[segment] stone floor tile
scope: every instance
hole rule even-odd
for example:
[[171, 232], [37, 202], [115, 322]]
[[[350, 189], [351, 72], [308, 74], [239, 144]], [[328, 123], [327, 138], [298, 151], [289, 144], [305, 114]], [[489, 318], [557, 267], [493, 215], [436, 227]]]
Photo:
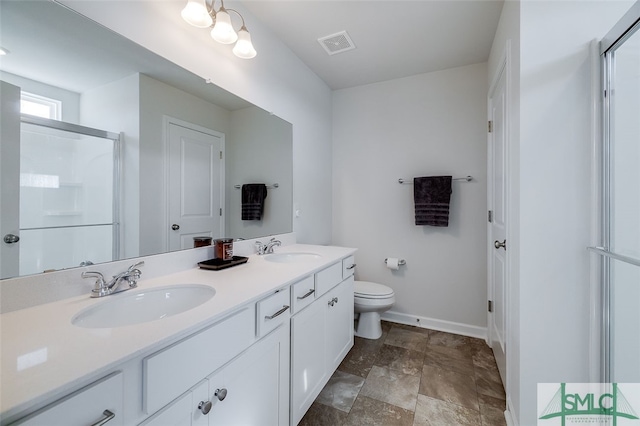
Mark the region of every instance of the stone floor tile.
[[315, 401], [332, 407], [348, 413], [352, 406], [365, 381], [362, 377], [337, 370], [329, 380]]
[[393, 327], [404, 329], [406, 330], [415, 332], [429, 336], [430, 330], [426, 328], [418, 326], [407, 325], [405, 324], [393, 323], [390, 328]]
[[338, 368], [338, 370], [366, 378], [370, 371], [376, 359], [383, 344], [383, 341], [371, 341], [367, 339], [363, 339], [356, 337], [354, 341], [354, 346], [347, 355]]
[[507, 426], [506, 420], [504, 414], [504, 409], [497, 408], [492, 406], [480, 404], [480, 409], [482, 424], [482, 426]]
[[422, 395], [418, 395], [417, 403], [413, 426], [477, 426], [481, 424], [480, 412], [448, 402]]
[[463, 349], [453, 347], [429, 345], [428, 344], [424, 359], [424, 364], [473, 376], [475, 373], [472, 355], [467, 351]]
[[346, 420], [343, 424], [345, 426], [411, 426], [413, 423], [414, 413], [410, 411], [397, 406], [359, 395], [354, 404]]
[[298, 425], [299, 426], [339, 426], [343, 425], [347, 418], [348, 414], [342, 411], [329, 406], [314, 402], [309, 409]]
[[375, 361], [374, 365], [381, 367], [386, 367], [400, 371], [405, 374], [420, 376], [422, 372], [422, 369], [424, 354], [421, 352], [385, 344], [380, 351]]
[[424, 353], [426, 349], [429, 335], [414, 331], [412, 331], [394, 326], [390, 330], [384, 342], [385, 344], [404, 348], [417, 351]]
[[476, 372], [475, 379], [478, 393], [499, 399], [506, 400], [506, 396], [504, 388], [502, 383], [499, 379], [499, 375], [497, 376], [498, 380], [489, 372], [487, 370], [476, 368]]
[[447, 370], [441, 368], [424, 365], [420, 386], [419, 393], [434, 398], [449, 402], [474, 410], [479, 411], [478, 399], [475, 380], [473, 376], [468, 375]]
[[413, 412], [415, 408], [420, 382], [420, 376], [409, 375], [386, 367], [379, 367], [374, 365], [371, 370], [360, 392], [360, 395], [391, 404]]
[[506, 403], [505, 399], [498, 398], [480, 393], [478, 393], [478, 397], [481, 413], [482, 411], [482, 407], [485, 406], [494, 407], [492, 408], [500, 409], [502, 412], [506, 410]]
[[438, 331], [430, 331], [428, 343], [429, 345], [438, 346], [443, 346], [452, 348], [456, 348], [467, 351], [472, 355], [476, 350], [476, 339], [465, 336], [449, 333]]

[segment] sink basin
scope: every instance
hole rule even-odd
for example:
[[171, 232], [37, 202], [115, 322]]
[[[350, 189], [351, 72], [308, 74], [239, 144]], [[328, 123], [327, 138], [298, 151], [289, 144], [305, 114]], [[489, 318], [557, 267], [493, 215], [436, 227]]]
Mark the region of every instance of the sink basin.
[[319, 254], [314, 253], [294, 252], [292, 253], [277, 253], [266, 255], [264, 256], [265, 260], [272, 262], [281, 263], [293, 263], [306, 262], [314, 260], [321, 258]]
[[86, 328], [110, 328], [136, 324], [157, 320], [184, 312], [194, 308], [210, 300], [215, 294], [215, 289], [204, 285], [194, 284], [183, 284], [183, 285], [164, 287], [149, 290], [133, 289], [117, 295], [105, 297], [104, 301], [81, 311], [73, 317], [71, 321], [73, 325]]

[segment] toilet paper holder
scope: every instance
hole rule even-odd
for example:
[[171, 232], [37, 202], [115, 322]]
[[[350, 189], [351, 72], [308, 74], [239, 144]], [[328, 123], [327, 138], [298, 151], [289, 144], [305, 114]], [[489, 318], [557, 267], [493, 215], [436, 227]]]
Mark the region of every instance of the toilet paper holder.
[[[398, 263], [399, 266], [406, 265], [406, 263], [405, 259], [400, 259], [399, 258]], [[388, 259], [386, 257], [384, 260], [385, 264], [386, 264]]]

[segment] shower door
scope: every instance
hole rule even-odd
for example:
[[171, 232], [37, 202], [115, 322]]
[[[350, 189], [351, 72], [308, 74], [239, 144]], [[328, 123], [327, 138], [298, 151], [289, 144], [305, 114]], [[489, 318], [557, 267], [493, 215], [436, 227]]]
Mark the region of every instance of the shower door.
[[636, 3], [619, 23], [601, 42], [604, 83], [604, 139], [602, 154], [601, 209], [601, 224], [600, 247], [591, 247], [600, 263], [602, 283], [602, 381], [616, 383], [628, 382], [640, 383], [640, 123], [640, 3]]
[[23, 115], [21, 120], [20, 137], [20, 172], [19, 207], [20, 227], [19, 254], [19, 274], [24, 275], [119, 259], [118, 185], [119, 167], [119, 135], [78, 125]]

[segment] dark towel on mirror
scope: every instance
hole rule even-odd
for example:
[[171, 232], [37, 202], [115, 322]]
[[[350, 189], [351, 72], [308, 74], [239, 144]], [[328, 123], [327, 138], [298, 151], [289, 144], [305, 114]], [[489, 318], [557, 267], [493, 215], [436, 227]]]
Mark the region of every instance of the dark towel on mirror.
[[241, 189], [242, 193], [241, 206], [241, 220], [261, 220], [264, 210], [264, 202], [267, 196], [267, 188], [265, 184], [244, 184]]
[[441, 227], [447, 227], [448, 223], [450, 199], [452, 191], [451, 184], [452, 180], [452, 176], [434, 176], [432, 177], [420, 177], [414, 178], [414, 188], [415, 222], [416, 225], [427, 225]]

